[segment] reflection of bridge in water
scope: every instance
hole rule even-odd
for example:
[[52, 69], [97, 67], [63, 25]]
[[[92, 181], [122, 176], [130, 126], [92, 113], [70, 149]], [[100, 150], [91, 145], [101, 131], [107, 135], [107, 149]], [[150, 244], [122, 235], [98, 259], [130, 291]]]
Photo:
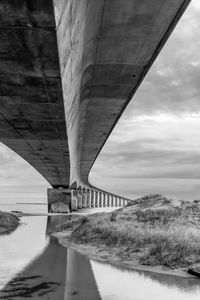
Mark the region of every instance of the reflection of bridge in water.
[[49, 211], [64, 210], [68, 207], [73, 210], [84, 207], [94, 207], [106, 205], [124, 205], [127, 200], [94, 187], [88, 181], [89, 173], [98, 155], [117, 122], [179, 20], [188, 5], [190, 0], [77, 0], [25, 0], [21, 1], [4, 0], [0, 2], [0, 29], [1, 33], [0, 48], [0, 95], [1, 99], [0, 112], [0, 140], [26, 160], [44, 176], [53, 188], [48, 190]]
[[[43, 299], [46, 300], [85, 300], [83, 299], [92, 300], [101, 300], [99, 294], [90, 263], [87, 257], [83, 256], [71, 249], [68, 249], [59, 244], [55, 237], [51, 236], [49, 240], [49, 243], [41, 255], [37, 258], [27, 267], [4, 287], [0, 294], [0, 299], [11, 299], [20, 300], [30, 298], [37, 300]], [[55, 219], [57, 221], [51, 222], [51, 230], [53, 230], [52, 224], [56, 224], [61, 220]], [[47, 230], [48, 232], [48, 225]]]
[[[149, 299], [149, 289], [155, 288], [155, 283], [159, 283], [162, 287], [169, 288], [168, 292], [170, 293], [171, 289], [179, 290], [183, 292], [182, 296], [185, 295], [189, 297], [193, 294], [196, 289], [198, 297], [193, 299], [198, 299], [199, 295], [199, 281], [192, 278], [183, 278], [178, 276], [174, 276], [143, 271], [125, 271], [129, 273], [129, 290], [123, 291], [126, 286], [127, 277], [123, 275], [124, 271], [117, 267], [112, 267], [108, 265], [89, 261], [87, 257], [80, 254], [73, 250], [60, 245], [55, 237], [51, 236], [48, 244], [42, 253], [4, 287], [0, 293], [0, 299], [19, 300], [30, 298], [36, 300], [97, 300], [104, 299], [104, 287], [107, 292], [110, 284], [110, 294], [115, 295], [120, 289], [120, 295], [125, 295], [137, 295], [133, 293], [141, 286], [148, 291], [145, 297], [140, 299]], [[64, 223], [70, 216], [54, 216], [49, 218], [48, 225], [46, 231], [51, 233], [56, 228]], [[159, 285], [154, 292], [159, 294]], [[113, 271], [108, 271], [110, 267]], [[119, 277], [119, 269], [121, 273]], [[102, 285], [106, 282], [106, 286]]]

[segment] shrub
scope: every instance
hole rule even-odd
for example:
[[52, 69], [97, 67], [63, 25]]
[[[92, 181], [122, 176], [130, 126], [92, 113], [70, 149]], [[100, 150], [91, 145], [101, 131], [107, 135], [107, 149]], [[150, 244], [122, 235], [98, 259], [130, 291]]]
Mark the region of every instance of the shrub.
[[4, 233], [6, 232], [10, 232], [17, 228], [17, 227], [19, 223], [19, 218], [13, 214], [9, 213], [1, 212], [0, 210], [0, 232]]
[[[75, 229], [71, 237], [74, 241], [79, 241], [104, 245], [110, 245], [117, 248], [117, 255], [130, 258], [137, 253], [142, 264], [160, 264], [173, 268], [179, 266], [184, 267], [196, 262], [200, 262], [200, 244], [199, 229], [196, 222], [193, 226], [194, 216], [199, 220], [199, 214], [198, 205], [185, 205], [188, 207], [176, 207], [157, 209], [134, 210], [129, 206], [120, 211], [103, 215], [89, 216], [82, 221], [81, 225]], [[192, 222], [187, 221], [192, 215]]]
[[110, 216], [110, 221], [112, 222], [116, 222], [117, 212], [112, 212]]
[[81, 225], [85, 224], [85, 223], [89, 222], [88, 218], [85, 216], [81, 218]]

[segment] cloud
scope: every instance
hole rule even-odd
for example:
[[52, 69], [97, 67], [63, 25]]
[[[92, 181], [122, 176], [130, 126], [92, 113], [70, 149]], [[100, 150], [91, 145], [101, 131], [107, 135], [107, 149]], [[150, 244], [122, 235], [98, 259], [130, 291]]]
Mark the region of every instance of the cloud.
[[198, 49], [200, 49], [200, 8], [198, 0], [193, 0], [182, 18], [151, 68], [145, 79], [134, 96], [130, 104], [127, 109], [125, 118], [140, 114], [153, 114], [156, 112], [170, 112], [179, 114], [183, 112], [193, 112], [200, 111], [200, 84], [200, 58]]
[[45, 179], [31, 166], [24, 160], [18, 155], [6, 146], [4, 144], [0, 143], [0, 197], [0, 202], [2, 203], [13, 202], [11, 203], [27, 201], [33, 202], [35, 201], [40, 202], [46, 202], [46, 190], [49, 186]]
[[[132, 196], [139, 193], [135, 190], [134, 181], [140, 179], [141, 184], [136, 186], [142, 186], [141, 193], [145, 192], [161, 192], [169, 194], [174, 189], [179, 189], [181, 185], [176, 185], [177, 179], [189, 180], [190, 184], [193, 184], [191, 180], [197, 181], [200, 177], [200, 141], [199, 137], [200, 127], [200, 114], [188, 114], [175, 115], [163, 113], [151, 116], [141, 115], [129, 120], [122, 120], [120, 125], [116, 129], [104, 147], [91, 172], [90, 177], [92, 183], [105, 189], [114, 190], [117, 188], [119, 193], [125, 195], [129, 195], [132, 189]], [[172, 180], [169, 185], [167, 180], [165, 188], [161, 183], [161, 179]], [[191, 187], [190, 189], [191, 197], [196, 195]], [[154, 184], [150, 186], [146, 183], [148, 179], [151, 183], [153, 179]], [[172, 194], [178, 196], [178, 191]], [[188, 197], [189, 191], [184, 195]], [[183, 192], [179, 191], [180, 195]], [[174, 188], [172, 183], [174, 181]]]
[[200, 128], [200, 60], [199, 52], [200, 46], [200, 0], [193, 0], [148, 73], [107, 142], [97, 160], [90, 174], [90, 179], [93, 183], [111, 191], [115, 190], [120, 194], [132, 197], [151, 192], [160, 192], [177, 197], [190, 198], [197, 198], [200, 191], [200, 140], [199, 136]]

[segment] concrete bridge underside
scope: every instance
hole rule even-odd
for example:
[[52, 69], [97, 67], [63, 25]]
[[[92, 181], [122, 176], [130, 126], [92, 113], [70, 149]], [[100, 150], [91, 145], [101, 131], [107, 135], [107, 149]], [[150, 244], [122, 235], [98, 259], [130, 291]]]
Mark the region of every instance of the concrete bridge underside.
[[1, 0], [0, 5], [0, 123], [0, 140], [26, 160], [41, 173], [54, 188], [60, 187], [66, 189], [72, 187], [79, 190], [92, 188], [88, 181], [89, 172], [99, 153], [125, 108], [131, 99], [191, 0], [38, 0]]

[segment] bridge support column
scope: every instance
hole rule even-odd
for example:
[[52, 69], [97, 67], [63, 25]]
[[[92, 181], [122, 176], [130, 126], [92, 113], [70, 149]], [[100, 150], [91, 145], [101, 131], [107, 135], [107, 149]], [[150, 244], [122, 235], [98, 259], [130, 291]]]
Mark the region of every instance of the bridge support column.
[[110, 207], [110, 195], [107, 195], [107, 206]]
[[95, 207], [99, 207], [99, 192], [95, 191], [94, 194], [95, 192]]
[[71, 211], [77, 211], [77, 190], [71, 190]]
[[97, 199], [98, 195], [97, 191], [94, 191], [94, 202], [95, 206], [93, 207], [98, 207], [98, 204]]
[[82, 192], [82, 207], [85, 208], [87, 207], [87, 193], [85, 189], [83, 189]]
[[115, 196], [111, 195], [111, 207], [114, 207], [114, 197]]
[[48, 206], [48, 212], [57, 213], [69, 213], [71, 210], [71, 190], [67, 189], [59, 189], [49, 188], [48, 190], [47, 188]]
[[114, 197], [114, 206], [117, 207], [117, 197]]
[[108, 194], [106, 194], [105, 197], [105, 206], [108, 207]]
[[108, 207], [111, 207], [111, 195], [109, 195], [108, 198]]
[[99, 207], [102, 207], [103, 205], [103, 195], [100, 191], [99, 193]]
[[118, 198], [117, 203], [118, 205], [116, 206], [120, 207], [120, 198], [118, 196], [117, 200]]
[[82, 191], [81, 190], [77, 190], [77, 203], [78, 209], [81, 209], [83, 207], [82, 204]]
[[107, 194], [103, 193], [103, 207], [106, 207], [106, 195]]
[[110, 207], [110, 201], [111, 203], [110, 195], [107, 195], [107, 206]]
[[87, 208], [91, 208], [91, 190], [88, 189], [86, 194], [87, 200], [87, 205], [86, 203]]
[[95, 207], [95, 191], [93, 190], [91, 190], [91, 207]]
[[123, 199], [119, 198], [119, 204], [120, 208], [122, 205], [122, 200]]

